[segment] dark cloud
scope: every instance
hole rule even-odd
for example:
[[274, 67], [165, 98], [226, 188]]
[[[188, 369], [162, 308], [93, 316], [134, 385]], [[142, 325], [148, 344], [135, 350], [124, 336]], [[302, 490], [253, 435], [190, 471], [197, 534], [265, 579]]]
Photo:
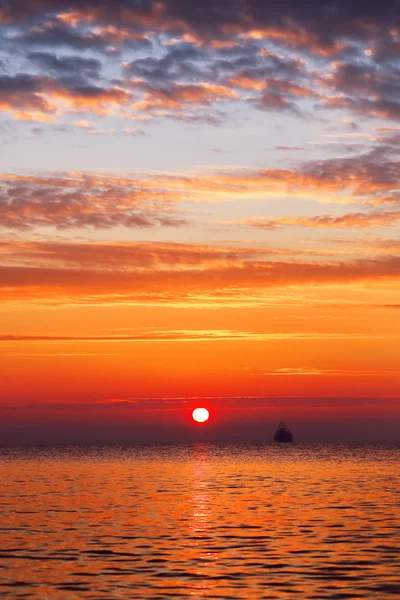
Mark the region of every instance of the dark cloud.
[[146, 35], [135, 33], [132, 29], [126, 30], [110, 26], [96, 27], [92, 30], [75, 24], [71, 24], [57, 17], [45, 20], [42, 24], [20, 29], [19, 33], [14, 36], [20, 47], [25, 46], [29, 47], [36, 46], [48, 48], [65, 48], [84, 51], [89, 50], [108, 53], [115, 51], [116, 46], [122, 46], [128, 49], [145, 50], [151, 50], [152, 44]]
[[[96, 58], [62, 56], [64, 48], [91, 53], [101, 52], [118, 61], [125, 78], [117, 84], [122, 87], [134, 86], [142, 96], [134, 108], [149, 115], [184, 118], [181, 86], [204, 90], [204, 84], [238, 90], [235, 100], [249, 103], [259, 109], [271, 111], [290, 111], [295, 114], [310, 114], [311, 104], [377, 118], [400, 120], [400, 74], [396, 59], [399, 46], [396, 30], [400, 13], [399, 0], [385, 0], [378, 5], [371, 0], [348, 2], [341, 0], [285, 0], [274, 4], [260, 0], [204, 0], [200, 3], [177, 0], [117, 0], [111, 4], [103, 0], [39, 0], [29, 3], [18, 0], [7, 0], [0, 5], [0, 22], [13, 28], [3, 38], [4, 48], [26, 51], [45, 78], [50, 71], [67, 88], [91, 86], [91, 80], [100, 78], [100, 66]], [[190, 100], [194, 106], [212, 105], [220, 99], [217, 95], [206, 101], [203, 92]], [[174, 97], [171, 106], [166, 108], [165, 98], [168, 94]], [[101, 87], [108, 88], [110, 83], [104, 80]], [[307, 111], [301, 104], [308, 99]], [[41, 51], [31, 52], [36, 45]]]
[[[87, 82], [86, 78], [76, 73], [75, 75], [62, 77], [36, 76], [24, 74], [20, 74], [13, 76], [0, 76], [0, 110], [12, 111], [17, 118], [24, 118], [31, 115], [37, 115], [38, 119], [45, 120], [46, 115], [57, 112], [56, 101], [62, 101], [74, 110], [91, 110], [100, 114], [106, 114], [112, 106], [114, 110], [129, 102], [130, 92], [116, 86], [110, 87], [94, 86]], [[76, 63], [82, 67], [86, 63]], [[43, 60], [42, 54], [39, 60]], [[44, 59], [48, 61], [48, 56]]]
[[393, 60], [397, 65], [400, 54], [400, 41], [398, 37], [394, 37], [386, 36], [388, 37], [380, 38], [373, 42], [370, 52], [371, 56], [378, 62], [382, 61]]
[[[188, 43], [173, 44], [164, 56], [140, 58], [124, 65], [125, 74], [132, 79], [126, 78], [124, 84], [145, 92], [147, 101], [141, 106], [145, 109], [157, 107], [161, 97], [173, 99], [185, 88], [197, 86], [204, 90], [204, 86], [216, 86], [245, 91], [256, 91], [267, 90], [258, 99], [254, 99], [256, 105], [263, 108], [267, 106], [274, 109], [295, 109], [293, 98], [309, 97], [312, 93], [304, 87], [295, 84], [293, 80], [305, 78], [306, 74], [303, 62], [299, 59], [283, 58], [271, 52], [260, 54], [258, 44], [239, 44], [232, 48], [224, 49], [216, 49], [208, 47], [198, 47]], [[198, 104], [204, 104], [204, 94], [198, 94]], [[174, 108], [180, 108], [181, 102], [177, 101]], [[190, 102], [196, 104], [197, 100], [193, 97]]]
[[92, 58], [87, 58], [76, 56], [63, 56], [59, 57], [53, 54], [46, 52], [32, 52], [27, 55], [27, 58], [46, 71], [62, 76], [66, 75], [70, 76], [74, 75], [80, 78], [85, 78], [85, 77], [97, 79], [99, 76], [102, 65], [99, 60]]
[[5, 94], [22, 93], [34, 93], [41, 90], [41, 86], [40, 81], [36, 78], [30, 75], [22, 74], [18, 74], [20, 75], [12, 76], [4, 75], [0, 76], [0, 91]]
[[351, 35], [361, 38], [367, 36], [372, 26], [376, 30], [393, 27], [398, 21], [398, 0], [383, 0], [378, 4], [370, 0], [355, 0], [351, 3], [340, 0], [283, 0], [278, 3], [267, 3], [262, 0], [243, 0], [239, 2], [228, 0], [204, 0], [200, 3], [177, 0], [161, 0], [157, 2], [150, 0], [114, 0], [112, 4], [105, 0], [38, 0], [29, 4], [23, 0], [6, 0], [1, 7], [2, 19], [9, 22], [21, 22], [35, 18], [39, 15], [48, 17], [58, 12], [79, 11], [96, 22], [113, 22], [121, 23], [136, 19], [139, 23], [156, 21], [162, 17], [175, 23], [179, 22], [195, 30], [202, 31], [209, 29], [217, 30], [224, 26], [237, 26], [250, 25], [282, 27], [288, 29], [295, 26], [318, 32], [319, 37], [327, 44], [331, 41], [333, 34]]
[[18, 40], [20, 44], [33, 45], [58, 48], [66, 47], [78, 50], [94, 49], [97, 50], [104, 50], [106, 45], [105, 41], [100, 35], [93, 33], [83, 33], [66, 25], [54, 23], [51, 23], [40, 28], [36, 28], [21, 35]]
[[207, 52], [197, 48], [191, 44], [185, 43], [175, 45], [161, 58], [153, 57], [140, 58], [124, 65], [124, 70], [127, 75], [141, 78], [153, 84], [184, 80], [197, 80], [204, 75], [204, 64], [202, 69], [196, 62], [207, 59]]
[[[266, 79], [263, 83], [263, 88], [260, 94], [257, 98], [251, 100], [256, 107], [260, 109], [283, 111], [287, 110], [299, 115], [302, 114], [294, 100], [297, 98], [305, 98], [312, 97], [313, 93], [310, 89], [285, 81], [273, 79]], [[242, 80], [235, 80], [234, 84], [238, 86], [242, 85], [251, 87], [252, 83]]]
[[339, 108], [347, 108], [354, 112], [376, 117], [396, 120], [400, 119], [400, 69], [390, 62], [379, 60], [375, 62], [371, 59], [366, 58], [361, 62], [354, 63], [350, 62], [337, 63], [332, 74], [323, 79], [323, 83], [332, 89], [337, 94], [327, 99], [328, 105]]
[[235, 41], [234, 47], [226, 48], [215, 48], [211, 46], [198, 46], [191, 43], [176, 43], [171, 46], [167, 46], [167, 51], [162, 57], [150, 57], [140, 58], [124, 65], [124, 69], [127, 75], [142, 78], [150, 82], [170, 80], [176, 81], [202, 78], [208, 81], [222, 81], [233, 75], [259, 80], [268, 77], [277, 77], [298, 78], [306, 75], [304, 62], [298, 58], [284, 57], [271, 51], [262, 51], [260, 44], [256, 44], [252, 41], [242, 41]]
[[41, 95], [42, 85], [38, 78], [27, 74], [20, 74], [13, 76], [4, 75], [0, 76], [0, 110], [21, 110], [38, 111], [44, 113], [49, 113], [55, 111], [54, 107], [50, 101]]

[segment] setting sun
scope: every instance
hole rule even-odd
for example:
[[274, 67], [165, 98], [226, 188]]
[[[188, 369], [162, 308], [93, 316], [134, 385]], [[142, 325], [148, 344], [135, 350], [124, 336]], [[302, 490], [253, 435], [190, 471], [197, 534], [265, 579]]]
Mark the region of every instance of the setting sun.
[[400, 599], [399, 554], [400, 511], [395, 512], [400, 488], [400, 67], [400, 0], [113, 0], [0, 0], [0, 225], [0, 429], [1, 533], [0, 598], [107, 598], [119, 600], [169, 598], [354, 598], [359, 600]]
[[203, 408], [197, 408], [193, 411], [192, 416], [195, 422], [202, 423], [206, 422], [209, 418], [209, 412], [207, 409]]

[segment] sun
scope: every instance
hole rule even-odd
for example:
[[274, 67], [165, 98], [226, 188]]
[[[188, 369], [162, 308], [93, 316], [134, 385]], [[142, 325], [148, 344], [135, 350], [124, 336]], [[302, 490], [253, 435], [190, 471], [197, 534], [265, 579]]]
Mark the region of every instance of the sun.
[[192, 414], [193, 420], [199, 423], [203, 423], [206, 422], [209, 418], [209, 412], [207, 409], [203, 408], [196, 408], [193, 412]]

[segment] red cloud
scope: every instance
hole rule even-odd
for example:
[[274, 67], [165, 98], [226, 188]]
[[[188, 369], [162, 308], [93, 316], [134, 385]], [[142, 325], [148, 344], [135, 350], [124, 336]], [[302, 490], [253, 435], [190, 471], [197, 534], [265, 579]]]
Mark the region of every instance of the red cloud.
[[323, 262], [270, 260], [260, 251], [256, 251], [176, 245], [115, 245], [87, 245], [77, 244], [47, 244], [42, 243], [15, 247], [15, 257], [28, 258], [33, 266], [15, 266], [14, 262], [9, 263], [9, 253], [6, 247], [0, 274], [0, 285], [4, 299], [20, 297], [22, 292], [27, 298], [46, 299], [63, 302], [65, 298], [72, 297], [79, 302], [85, 302], [92, 298], [99, 302], [155, 302], [159, 303], [184, 301], [191, 303], [205, 295], [213, 298], [215, 302], [247, 298], [253, 294], [262, 294], [264, 290], [289, 286], [326, 285], [366, 281], [398, 281], [400, 277], [400, 257], [395, 255], [379, 259], [365, 259], [337, 262]]
[[400, 220], [400, 210], [395, 211], [388, 211], [364, 213], [350, 213], [338, 216], [334, 215], [325, 215], [309, 217], [285, 217], [273, 219], [255, 220], [250, 220], [243, 223], [262, 229], [273, 229], [278, 227], [287, 226], [316, 227], [370, 228], [390, 226], [396, 225]]
[[139, 111], [168, 110], [181, 110], [184, 106], [196, 104], [203, 106], [208, 105], [217, 100], [236, 99], [237, 95], [234, 91], [224, 86], [206, 83], [200, 83], [196, 85], [188, 85], [178, 84], [168, 88], [157, 88], [155, 89], [147, 88], [143, 100], [134, 104], [134, 108]]
[[[13, 175], [0, 175], [0, 226], [8, 228], [27, 228], [50, 225], [60, 228], [85, 227], [105, 228], [126, 226], [145, 227], [156, 225], [180, 225], [185, 223], [184, 215], [178, 212], [177, 206], [181, 200], [201, 202], [217, 202], [251, 197], [288, 196], [308, 198], [318, 201], [349, 203], [355, 202], [374, 205], [396, 203], [400, 195], [399, 183], [400, 163], [389, 159], [386, 155], [372, 154], [353, 158], [321, 161], [310, 161], [296, 170], [280, 169], [232, 169], [222, 172], [200, 175], [149, 175], [134, 179], [75, 173], [54, 177], [37, 177]], [[296, 221], [297, 224], [327, 226], [365, 226], [394, 223], [397, 219], [397, 211], [379, 211], [372, 213], [354, 213], [341, 217], [314, 217]], [[295, 223], [289, 219], [285, 221], [267, 222], [264, 227]]]
[[99, 114], [108, 114], [110, 111], [110, 107], [114, 108], [118, 108], [126, 104], [129, 100], [131, 96], [129, 92], [119, 87], [107, 88], [106, 89], [88, 86], [83, 86], [72, 89], [57, 89], [49, 90], [49, 93], [52, 98], [59, 99], [66, 103], [72, 108], [78, 110], [83, 110], [95, 112]]

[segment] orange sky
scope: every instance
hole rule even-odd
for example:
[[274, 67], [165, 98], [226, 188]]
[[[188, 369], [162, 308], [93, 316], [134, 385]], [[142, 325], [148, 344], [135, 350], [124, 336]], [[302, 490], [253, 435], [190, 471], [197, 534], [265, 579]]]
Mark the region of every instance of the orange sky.
[[267, 290], [258, 284], [246, 290], [223, 290], [224, 300], [206, 285], [189, 296], [172, 282], [171, 299], [132, 303], [120, 297], [114, 302], [97, 298], [98, 290], [74, 291], [50, 290], [47, 283], [42, 292], [27, 285], [20, 302], [10, 296], [2, 309], [2, 327], [8, 326], [0, 342], [2, 380], [1, 403], [6, 415], [18, 420], [21, 416], [62, 421], [66, 424], [88, 418], [95, 421], [107, 412], [114, 421], [158, 422], [153, 414], [166, 411], [167, 428], [180, 421], [190, 406], [204, 403], [220, 416], [218, 422], [223, 429], [224, 422], [262, 419], [268, 424], [283, 414], [297, 421], [301, 416], [324, 421], [382, 417], [382, 411], [392, 419], [399, 416], [397, 396], [400, 382], [398, 359], [399, 328], [392, 281], [386, 281], [294, 286], [280, 285]]
[[257, 439], [283, 415], [293, 422], [303, 439], [316, 439], [316, 422], [323, 439], [357, 439], [357, 420], [363, 420], [366, 439], [397, 439], [394, 424], [400, 413], [400, 302], [400, 113], [397, 58], [400, 37], [391, 17], [377, 5], [360, 14], [351, 3], [309, 2], [305, 11], [299, 3], [232, 2], [231, 12], [218, 0], [203, 3], [201, 15], [194, 3], [148, 2], [85, 3], [85, 10], [73, 0], [17, 2], [0, 10], [0, 23], [6, 32], [0, 40], [0, 130], [3, 142], [0, 180], [0, 440], [47, 440], [51, 435], [73, 441], [97, 422], [100, 439], [120, 439], [175, 440], [193, 431], [186, 416], [192, 404], [207, 403], [211, 411], [209, 430], [213, 436]]

